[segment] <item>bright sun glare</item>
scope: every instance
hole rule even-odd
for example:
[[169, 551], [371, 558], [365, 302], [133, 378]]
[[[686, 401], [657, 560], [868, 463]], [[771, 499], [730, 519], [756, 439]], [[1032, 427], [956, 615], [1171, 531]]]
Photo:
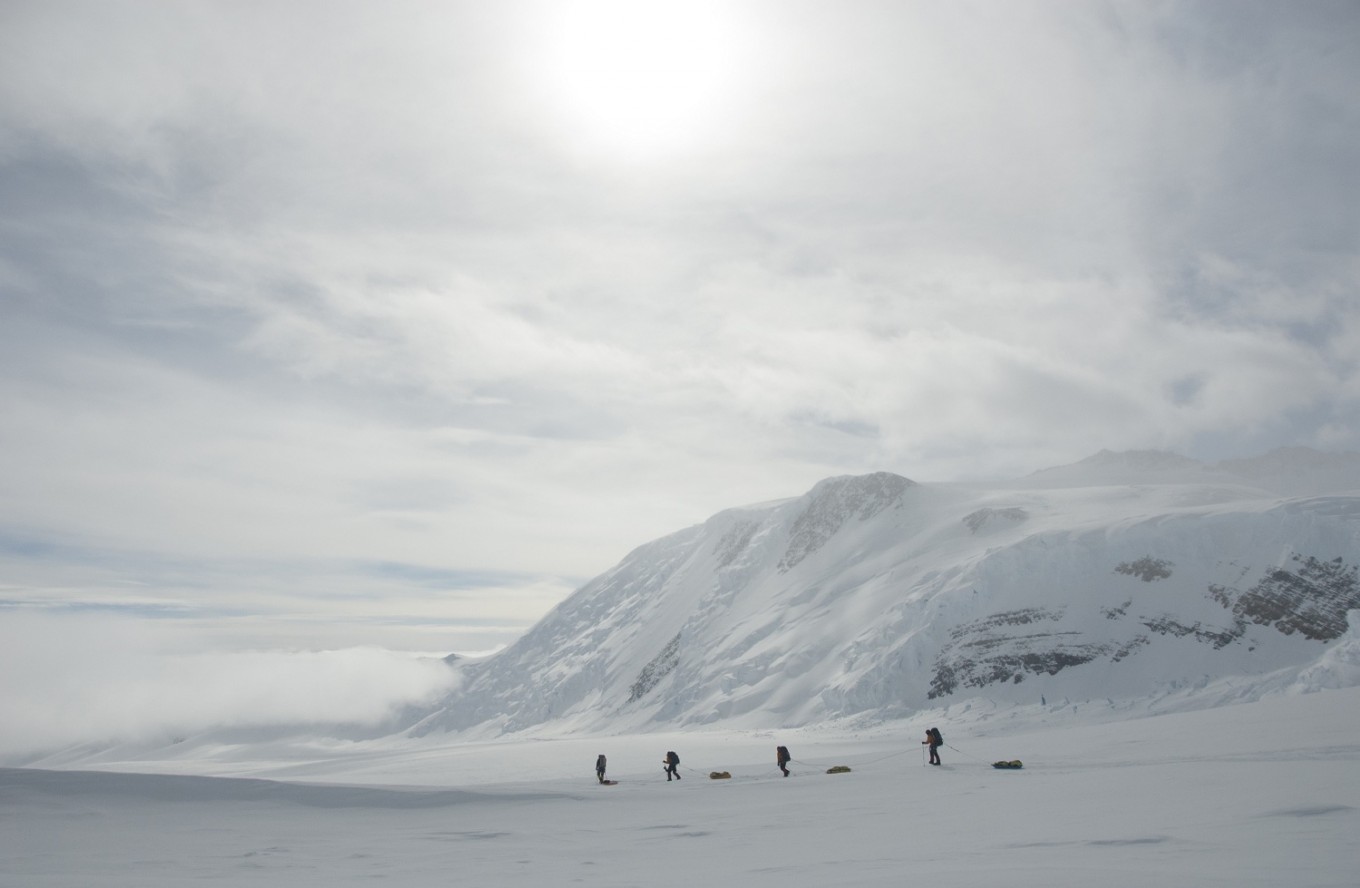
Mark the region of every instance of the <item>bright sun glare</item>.
[[659, 3], [642, 0], [589, 0], [555, 4], [547, 19], [543, 71], [554, 107], [574, 139], [591, 147], [637, 156], [682, 151], [712, 135], [721, 124], [728, 83], [737, 68], [733, 15], [714, 3]]

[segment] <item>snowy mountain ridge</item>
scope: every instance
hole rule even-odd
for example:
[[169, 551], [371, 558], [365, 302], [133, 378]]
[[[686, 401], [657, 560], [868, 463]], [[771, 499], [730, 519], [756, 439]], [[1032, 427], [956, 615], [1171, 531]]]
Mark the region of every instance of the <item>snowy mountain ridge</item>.
[[827, 479], [799, 498], [721, 512], [705, 522], [643, 545], [562, 603], [509, 649], [485, 661], [460, 663], [462, 686], [416, 724], [412, 733], [459, 732], [478, 737], [537, 728], [598, 733], [698, 727], [797, 727], [852, 716], [893, 718], [982, 698], [993, 705], [1036, 703], [1042, 699], [1136, 699], [1237, 679], [1278, 689], [1315, 664], [1347, 634], [1347, 611], [1360, 607], [1360, 454], [1333, 455], [1299, 448], [1210, 466], [1163, 452], [1108, 453], [1008, 485], [920, 484], [887, 472]]
[[1255, 457], [1223, 460], [1215, 463], [1206, 463], [1166, 451], [1142, 450], [1116, 452], [1105, 450], [1071, 465], [1040, 470], [1022, 481], [1026, 485], [1053, 486], [1096, 486], [1104, 484], [1198, 484], [1243, 487], [1280, 495], [1299, 496], [1357, 489], [1360, 485], [1360, 452], [1325, 453], [1304, 447], [1286, 447]]

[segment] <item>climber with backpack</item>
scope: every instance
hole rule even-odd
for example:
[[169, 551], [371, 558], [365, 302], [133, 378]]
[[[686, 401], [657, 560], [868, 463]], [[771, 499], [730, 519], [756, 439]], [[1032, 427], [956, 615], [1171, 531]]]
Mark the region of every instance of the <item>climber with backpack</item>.
[[663, 763], [664, 769], [667, 774], [667, 779], [669, 783], [673, 775], [676, 780], [682, 779], [678, 772], [678, 767], [680, 760], [676, 752], [669, 750]]
[[926, 738], [921, 744], [929, 746], [929, 765], [940, 765], [941, 761], [938, 752], [939, 746], [943, 745], [943, 740], [941, 732], [935, 727], [930, 727], [926, 733]]
[[787, 747], [780, 745], [776, 749], [777, 761], [777, 765], [785, 777], [789, 776], [789, 771], [787, 765], [791, 758], [790, 754]]
[[601, 754], [597, 757], [596, 766], [597, 777], [600, 784], [604, 784], [607, 782], [605, 777], [607, 765], [607, 760], [605, 754]]

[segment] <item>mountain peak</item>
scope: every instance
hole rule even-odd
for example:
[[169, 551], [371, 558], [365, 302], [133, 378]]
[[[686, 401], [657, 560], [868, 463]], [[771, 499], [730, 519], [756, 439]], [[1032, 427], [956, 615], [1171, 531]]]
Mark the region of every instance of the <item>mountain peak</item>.
[[1272, 490], [1285, 491], [1298, 495], [1333, 493], [1360, 489], [1360, 453], [1352, 452], [1325, 453], [1306, 447], [1296, 446], [1278, 448], [1258, 457], [1225, 460], [1218, 463], [1215, 468], [1253, 481]]
[[1163, 470], [1168, 468], [1177, 469], [1196, 468], [1202, 466], [1199, 462], [1171, 451], [1152, 449], [1117, 451], [1103, 449], [1097, 453], [1080, 461], [1077, 465], [1100, 467], [1117, 467], [1145, 471]]
[[1360, 452], [1325, 453], [1306, 447], [1296, 446], [1279, 448], [1257, 457], [1222, 460], [1211, 465], [1168, 451], [1157, 450], [1101, 451], [1076, 463], [1036, 471], [1026, 479], [1029, 485], [1044, 487], [1092, 487], [1137, 484], [1204, 484], [1222, 486], [1249, 487], [1279, 495], [1292, 496], [1320, 495], [1360, 489]]
[[1344, 636], [1347, 612], [1360, 608], [1360, 494], [1282, 497], [1246, 475], [1290, 479], [1305, 465], [1327, 484], [1360, 463], [1360, 456], [1288, 451], [1225, 467], [1208, 467], [1172, 452], [1103, 452], [1072, 466], [1047, 471], [1039, 482], [986, 489], [973, 485], [922, 486], [889, 472], [827, 478], [800, 497], [723, 512], [706, 522], [645, 544], [571, 596], [511, 647], [483, 661], [454, 663], [464, 681], [412, 731], [470, 731], [483, 736], [552, 724], [562, 731], [641, 730], [717, 724], [765, 729], [847, 717], [890, 718], [978, 698], [1006, 706], [1049, 698], [1147, 700], [1218, 678], [1263, 681], [1269, 675], [1297, 675]]
[[1206, 469], [1202, 463], [1170, 451], [1146, 450], [1114, 451], [1103, 449], [1097, 453], [1073, 464], [1040, 470], [1030, 475], [1028, 480], [1048, 486], [1081, 487], [1088, 486], [1104, 486], [1133, 483], [1181, 483], [1200, 479]]

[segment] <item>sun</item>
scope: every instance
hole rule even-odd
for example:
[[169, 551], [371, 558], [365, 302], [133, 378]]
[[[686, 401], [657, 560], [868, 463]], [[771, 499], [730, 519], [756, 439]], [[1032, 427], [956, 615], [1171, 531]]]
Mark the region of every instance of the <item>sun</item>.
[[714, 2], [659, 3], [643, 0], [578, 0], [551, 5], [543, 19], [543, 52], [537, 63], [553, 116], [573, 140], [592, 148], [637, 155], [684, 151], [710, 138], [724, 126], [733, 81], [740, 69], [735, 13]]

